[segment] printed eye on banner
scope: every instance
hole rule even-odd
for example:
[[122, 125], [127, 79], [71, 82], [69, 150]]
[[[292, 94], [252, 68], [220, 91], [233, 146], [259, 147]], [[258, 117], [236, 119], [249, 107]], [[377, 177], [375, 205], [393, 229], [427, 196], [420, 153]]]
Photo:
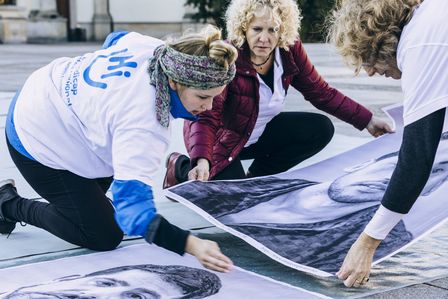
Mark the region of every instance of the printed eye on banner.
[[133, 61], [127, 61], [133, 57], [133, 55], [123, 56], [119, 55], [128, 51], [128, 48], [122, 50], [113, 52], [108, 55], [98, 55], [85, 70], [83, 74], [84, 79], [87, 84], [93, 87], [104, 89], [108, 86], [106, 82], [102, 81], [96, 81], [92, 79], [90, 73], [93, 66], [103, 59], [107, 59], [110, 64], [107, 68], [107, 72], [100, 75], [100, 79], [106, 79], [112, 77], [124, 76], [125, 77], [130, 77], [131, 75], [130, 69], [123, 69], [126, 68], [136, 68], [138, 64]]

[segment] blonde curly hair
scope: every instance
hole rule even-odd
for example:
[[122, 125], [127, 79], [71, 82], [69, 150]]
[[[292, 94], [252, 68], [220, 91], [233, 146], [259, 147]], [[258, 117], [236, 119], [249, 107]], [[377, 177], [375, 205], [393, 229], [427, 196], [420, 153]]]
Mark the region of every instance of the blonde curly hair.
[[348, 66], [354, 69], [357, 75], [364, 63], [370, 66], [379, 65], [386, 66], [396, 61], [396, 53], [398, 44], [403, 27], [409, 22], [414, 11], [423, 0], [383, 0], [379, 1], [373, 0], [339, 0], [327, 21], [329, 32], [327, 38], [334, 45], [345, 61]]
[[225, 14], [228, 38], [235, 46], [239, 48], [245, 43], [246, 39], [245, 34], [252, 19], [257, 15], [259, 11], [269, 13], [271, 17], [277, 25], [279, 39], [278, 46], [287, 50], [289, 46], [293, 45], [299, 37], [299, 33], [302, 16], [297, 4], [295, 0], [232, 0]]

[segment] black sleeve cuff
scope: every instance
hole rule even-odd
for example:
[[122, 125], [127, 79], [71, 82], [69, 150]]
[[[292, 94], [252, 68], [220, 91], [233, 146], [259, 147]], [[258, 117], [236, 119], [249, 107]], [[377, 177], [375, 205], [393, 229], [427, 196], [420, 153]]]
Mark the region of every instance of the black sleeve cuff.
[[168, 222], [165, 218], [158, 214], [156, 216], [149, 226], [149, 227], [145, 236], [145, 240], [149, 243], [153, 243], [159, 246], [179, 254], [179, 255], [183, 255], [185, 252], [185, 248], [188, 235], [189, 236], [190, 232], [182, 229]]

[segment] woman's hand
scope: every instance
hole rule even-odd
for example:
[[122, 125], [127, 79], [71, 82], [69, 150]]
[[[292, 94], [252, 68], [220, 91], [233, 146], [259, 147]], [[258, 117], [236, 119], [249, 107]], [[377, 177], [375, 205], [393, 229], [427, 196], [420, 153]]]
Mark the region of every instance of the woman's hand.
[[389, 124], [383, 120], [378, 118], [374, 116], [372, 116], [372, 117], [366, 128], [371, 135], [375, 137], [379, 137], [380, 136], [387, 133], [392, 133], [393, 131]]
[[187, 239], [185, 251], [190, 254], [195, 256], [199, 261], [205, 268], [221, 272], [229, 272], [233, 265], [232, 261], [227, 257], [221, 253], [220, 249], [217, 243], [209, 240], [204, 240], [194, 236], [190, 234]]
[[344, 280], [344, 285], [347, 287], [358, 287], [368, 282], [373, 258], [376, 249], [379, 245], [381, 241], [372, 238], [363, 232], [351, 247], [340, 269], [336, 274], [340, 280]]
[[189, 171], [188, 175], [188, 179], [191, 180], [196, 180], [207, 181], [209, 178], [209, 170], [210, 168], [208, 160], [203, 158], [199, 158], [201, 159], [198, 159], [197, 164], [194, 168]]

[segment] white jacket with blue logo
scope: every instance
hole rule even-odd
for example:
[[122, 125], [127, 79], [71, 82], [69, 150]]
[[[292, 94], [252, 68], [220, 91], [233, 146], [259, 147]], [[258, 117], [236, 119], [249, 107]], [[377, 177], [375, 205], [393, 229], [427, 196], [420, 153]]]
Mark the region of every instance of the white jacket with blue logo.
[[170, 130], [160, 125], [156, 119], [155, 104], [155, 89], [149, 82], [149, 76], [147, 72], [148, 60], [152, 55], [155, 48], [164, 42], [157, 39], [135, 33], [111, 35], [105, 43], [106, 48], [74, 58], [61, 58], [38, 70], [29, 77], [21, 91], [14, 112], [14, 121], [18, 137], [29, 154], [40, 163], [52, 168], [66, 170], [86, 178], [114, 177], [112, 188], [118, 221], [122, 229], [130, 235], [145, 235], [149, 225], [156, 215], [151, 188], [156, 173], [169, 144]]

